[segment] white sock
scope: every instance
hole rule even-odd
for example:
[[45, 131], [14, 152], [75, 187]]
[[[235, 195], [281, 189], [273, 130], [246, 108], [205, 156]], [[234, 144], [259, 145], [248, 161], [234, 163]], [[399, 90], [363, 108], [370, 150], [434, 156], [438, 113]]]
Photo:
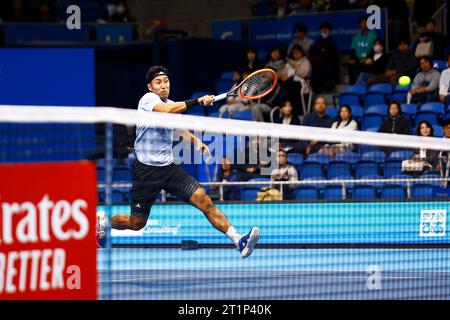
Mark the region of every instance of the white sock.
[[234, 245], [238, 245], [240, 239], [243, 236], [238, 233], [237, 232], [233, 226], [232, 227], [231, 225], [226, 233], [226, 235], [236, 244]]

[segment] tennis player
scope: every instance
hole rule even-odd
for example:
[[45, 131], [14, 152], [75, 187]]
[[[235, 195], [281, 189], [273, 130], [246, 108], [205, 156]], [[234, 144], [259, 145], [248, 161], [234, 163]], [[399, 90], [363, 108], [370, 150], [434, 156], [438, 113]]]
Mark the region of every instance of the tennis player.
[[[173, 129], [152, 127], [138, 124], [136, 131], [136, 138], [134, 148], [135, 154], [137, 159], [132, 167], [133, 184], [131, 192], [132, 196], [131, 203], [131, 215], [117, 214], [112, 217], [112, 228], [120, 230], [128, 229], [133, 230], [140, 230], [145, 226], [152, 206], [161, 190], [163, 189], [198, 208], [206, 217], [213, 226], [230, 238], [238, 248], [243, 258], [248, 257], [252, 252], [259, 238], [260, 231], [258, 227], [252, 227], [249, 233], [245, 235], [239, 234], [231, 224], [225, 215], [214, 204], [203, 188], [196, 179], [186, 173], [177, 165], [173, 163], [174, 159], [172, 150], [173, 140]], [[139, 102], [138, 112], [152, 112], [183, 113], [189, 108], [201, 103], [206, 106], [211, 105], [214, 101], [214, 96], [204, 96], [200, 98], [181, 102], [174, 102], [168, 99], [170, 92], [170, 82], [167, 69], [160, 66], [154, 66], [149, 69], [146, 76], [147, 86], [150, 92], [146, 93]], [[183, 138], [200, 147], [205, 152], [209, 152], [208, 147], [187, 130], [183, 134]], [[104, 216], [97, 219], [97, 231], [100, 241], [105, 235], [107, 220]]]

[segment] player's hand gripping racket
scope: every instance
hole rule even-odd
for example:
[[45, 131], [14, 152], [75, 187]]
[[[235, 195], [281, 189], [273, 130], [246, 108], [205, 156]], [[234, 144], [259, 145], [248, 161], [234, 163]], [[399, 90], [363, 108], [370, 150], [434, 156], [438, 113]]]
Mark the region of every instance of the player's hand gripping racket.
[[214, 101], [218, 101], [226, 98], [229, 96], [239, 96], [242, 98], [250, 100], [255, 100], [265, 96], [272, 92], [275, 87], [277, 83], [278, 79], [277, 75], [275, 71], [271, 69], [261, 69], [252, 73], [245, 78], [238, 86], [231, 90], [225, 93], [216, 96]]

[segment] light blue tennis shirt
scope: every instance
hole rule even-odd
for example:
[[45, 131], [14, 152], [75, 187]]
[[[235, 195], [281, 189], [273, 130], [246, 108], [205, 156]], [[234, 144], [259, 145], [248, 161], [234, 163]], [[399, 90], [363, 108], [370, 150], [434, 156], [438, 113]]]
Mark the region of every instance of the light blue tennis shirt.
[[[136, 138], [134, 147], [136, 158], [143, 164], [154, 166], [166, 166], [171, 164], [174, 160], [172, 148], [173, 144], [173, 135], [174, 129], [164, 128], [160, 128], [144, 125], [137, 125], [136, 132]], [[163, 102], [159, 96], [154, 93], [150, 92], [144, 95], [140, 100], [138, 106], [138, 112], [153, 112], [155, 105]], [[172, 103], [173, 101], [167, 99], [166, 103]]]

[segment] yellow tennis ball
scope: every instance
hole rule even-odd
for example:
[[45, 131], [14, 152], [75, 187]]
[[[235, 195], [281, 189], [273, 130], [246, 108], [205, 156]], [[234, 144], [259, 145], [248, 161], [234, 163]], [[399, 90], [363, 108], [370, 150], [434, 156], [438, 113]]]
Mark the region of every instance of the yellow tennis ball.
[[411, 81], [410, 77], [406, 76], [403, 76], [399, 78], [399, 81], [398, 81], [401, 86], [407, 86], [409, 85]]

